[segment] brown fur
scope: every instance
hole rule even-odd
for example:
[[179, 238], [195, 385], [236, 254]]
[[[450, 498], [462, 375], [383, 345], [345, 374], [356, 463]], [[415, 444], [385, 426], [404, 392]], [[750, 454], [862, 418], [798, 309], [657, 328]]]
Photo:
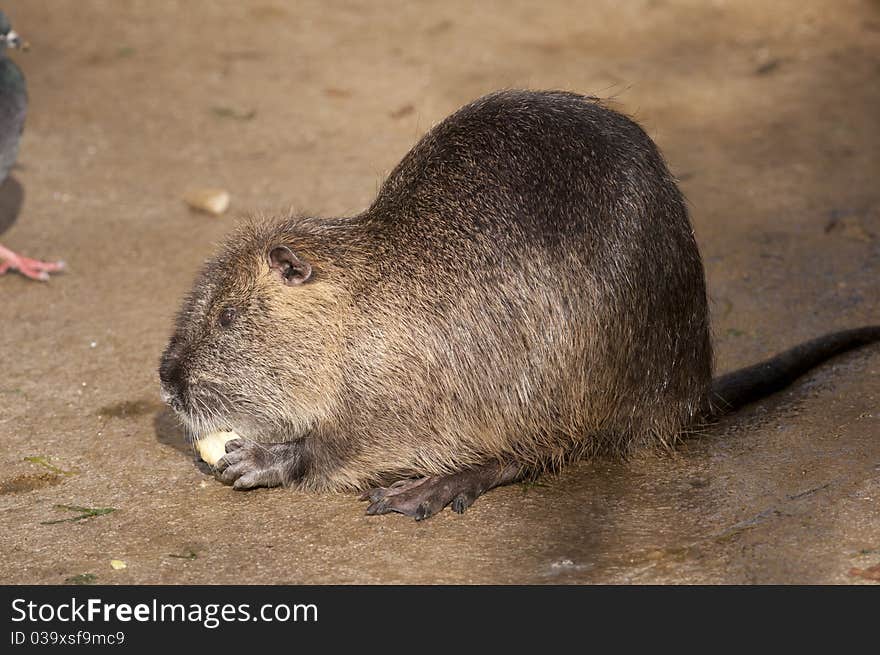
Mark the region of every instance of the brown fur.
[[[626, 452], [637, 446], [672, 443], [707, 416], [712, 360], [703, 269], [683, 199], [654, 144], [634, 122], [591, 99], [566, 93], [508, 91], [485, 97], [459, 111], [429, 132], [390, 175], [372, 206], [364, 214], [342, 220], [301, 217], [245, 222], [203, 272], [183, 308], [162, 366], [163, 389], [196, 435], [227, 427], [260, 442], [297, 442], [306, 462], [288, 482], [314, 489], [357, 489], [406, 477], [450, 473], [491, 460], [514, 461], [530, 471], [557, 467], [567, 460], [603, 450]], [[267, 263], [267, 252], [282, 244], [313, 265], [312, 279], [296, 287], [282, 285]], [[219, 328], [216, 316], [227, 306], [239, 310], [233, 327]]]

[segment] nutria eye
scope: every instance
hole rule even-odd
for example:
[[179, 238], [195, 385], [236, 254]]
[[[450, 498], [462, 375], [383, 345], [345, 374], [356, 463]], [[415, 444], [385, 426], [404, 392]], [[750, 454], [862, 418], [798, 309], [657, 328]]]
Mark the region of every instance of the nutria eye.
[[221, 327], [229, 327], [235, 319], [237, 315], [236, 309], [232, 308], [226, 308], [219, 314], [219, 323]]

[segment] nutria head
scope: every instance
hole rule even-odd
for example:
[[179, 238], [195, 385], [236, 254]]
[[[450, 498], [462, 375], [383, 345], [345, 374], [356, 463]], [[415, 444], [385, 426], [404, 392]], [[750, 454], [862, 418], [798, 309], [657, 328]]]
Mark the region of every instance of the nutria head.
[[311, 219], [291, 218], [273, 222], [251, 220], [231, 235], [216, 256], [205, 264], [177, 316], [174, 333], [163, 355], [159, 371], [163, 398], [175, 411], [196, 439], [216, 430], [231, 430], [256, 441], [285, 441], [298, 438], [331, 409], [339, 376], [336, 358], [340, 334], [340, 287], [334, 264], [317, 223]]

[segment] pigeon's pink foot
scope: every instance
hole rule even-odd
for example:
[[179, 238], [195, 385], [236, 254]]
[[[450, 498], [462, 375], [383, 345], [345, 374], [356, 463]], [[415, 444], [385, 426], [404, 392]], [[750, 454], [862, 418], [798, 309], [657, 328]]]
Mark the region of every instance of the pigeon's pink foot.
[[39, 281], [48, 281], [50, 273], [60, 271], [64, 269], [65, 265], [64, 261], [52, 262], [44, 262], [19, 255], [0, 244], [0, 276], [10, 270], [15, 270], [26, 277]]

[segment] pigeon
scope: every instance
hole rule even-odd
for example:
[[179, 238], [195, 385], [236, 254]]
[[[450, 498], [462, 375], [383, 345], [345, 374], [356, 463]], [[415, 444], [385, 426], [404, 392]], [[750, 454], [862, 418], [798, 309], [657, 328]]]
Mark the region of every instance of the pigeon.
[[[0, 10], [0, 184], [5, 182], [16, 160], [24, 124], [27, 106], [26, 82], [24, 76], [18, 67], [7, 55], [7, 48], [18, 49], [26, 45], [18, 34], [13, 30], [6, 16]], [[15, 269], [24, 276], [34, 280], [45, 281], [49, 279], [49, 274], [64, 269], [64, 262], [44, 262], [19, 255], [0, 244], [0, 275]]]

